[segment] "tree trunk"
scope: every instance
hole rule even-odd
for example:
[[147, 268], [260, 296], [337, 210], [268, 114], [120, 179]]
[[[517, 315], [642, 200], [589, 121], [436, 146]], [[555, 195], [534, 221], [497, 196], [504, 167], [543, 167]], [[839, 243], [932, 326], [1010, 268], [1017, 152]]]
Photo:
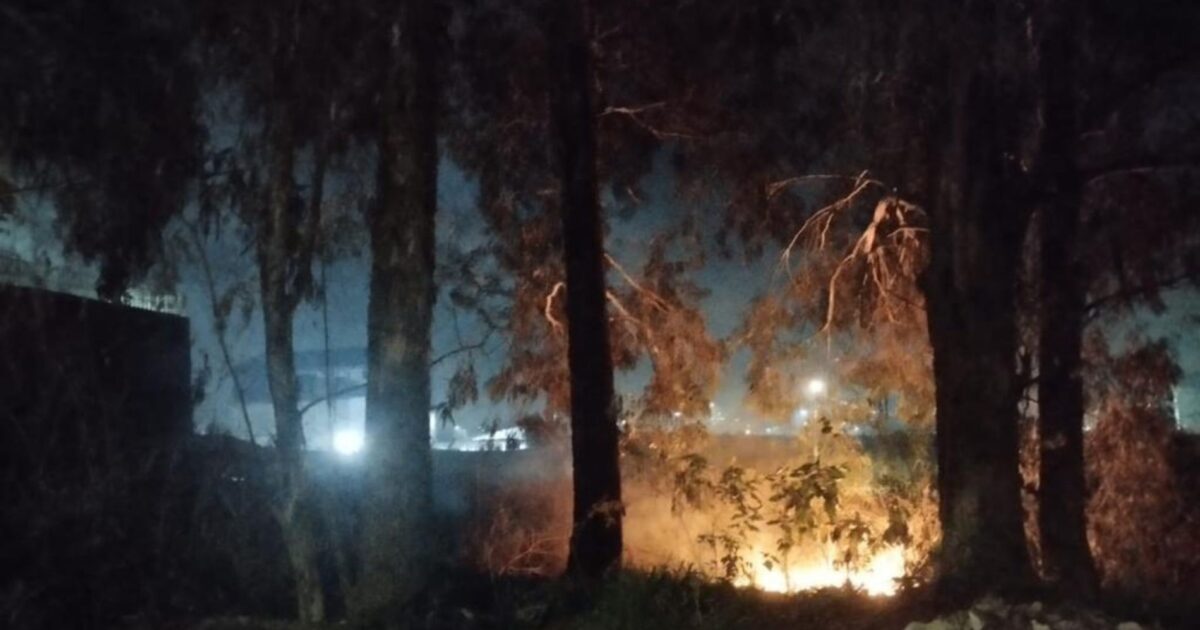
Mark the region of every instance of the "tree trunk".
[[298, 385], [295, 369], [293, 341], [293, 318], [296, 302], [289, 289], [289, 265], [293, 264], [293, 235], [297, 227], [290, 211], [294, 154], [294, 138], [287, 104], [278, 104], [274, 107], [268, 135], [268, 179], [265, 211], [257, 240], [260, 268], [260, 278], [269, 389], [272, 397], [276, 426], [276, 447], [279, 463], [281, 503], [275, 507], [294, 577], [299, 620], [306, 622], [322, 622], [326, 616], [318, 563], [319, 547], [305, 472], [303, 430], [298, 409]]
[[561, 168], [561, 212], [563, 221], [569, 368], [570, 372], [572, 451], [574, 475], [573, 527], [567, 572], [587, 578], [598, 577], [619, 563], [622, 550], [622, 517], [617, 425], [614, 402], [614, 386], [607, 317], [602, 225], [597, 191], [595, 114], [592, 87], [592, 65], [586, 0], [561, 0], [554, 2], [551, 32], [555, 44], [552, 56], [552, 114], [557, 155]]
[[1032, 578], [1023, 528], [1018, 461], [1018, 402], [1021, 388], [1017, 375], [1016, 281], [1025, 215], [1005, 200], [995, 73], [993, 63], [996, 26], [991, 3], [976, 3], [958, 40], [965, 44], [952, 60], [949, 99], [950, 115], [936, 198], [930, 206], [931, 260], [924, 279], [930, 339], [934, 354], [939, 507], [943, 536], [939, 559], [939, 591], [950, 600], [970, 599], [989, 591], [1005, 591], [1023, 586]]
[[1081, 376], [1081, 350], [1085, 318], [1086, 282], [1077, 258], [1081, 195], [1080, 184], [1074, 166], [1076, 123], [1072, 56], [1074, 16], [1078, 15], [1072, 0], [1041, 0], [1036, 16], [1035, 39], [1041, 132], [1035, 171], [1041, 203], [1039, 262], [1040, 286], [1038, 411], [1040, 467], [1039, 471], [1038, 522], [1043, 571], [1048, 581], [1066, 594], [1086, 598], [1094, 596], [1099, 583], [1086, 536], [1086, 495], [1083, 446], [1084, 397]]
[[369, 216], [372, 258], [368, 321], [368, 372], [362, 574], [355, 603], [357, 617], [371, 619], [394, 615], [413, 601], [426, 584], [436, 543], [432, 529], [432, 472], [429, 415], [431, 404], [429, 361], [434, 304], [436, 299], [434, 279], [436, 190], [438, 160], [436, 127], [437, 87], [434, 69], [438, 23], [431, 2], [397, 3], [390, 25], [379, 154], [378, 199]]

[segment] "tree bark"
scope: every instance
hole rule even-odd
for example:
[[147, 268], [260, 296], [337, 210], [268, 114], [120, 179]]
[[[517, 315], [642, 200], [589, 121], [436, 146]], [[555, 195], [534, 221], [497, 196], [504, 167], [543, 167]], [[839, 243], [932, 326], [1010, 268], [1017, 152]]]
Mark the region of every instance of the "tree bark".
[[285, 542], [295, 583], [298, 619], [305, 622], [320, 622], [325, 620], [325, 605], [319, 570], [319, 544], [305, 469], [303, 428], [298, 410], [298, 383], [296, 378], [293, 341], [293, 318], [296, 302], [290, 291], [289, 270], [293, 263], [293, 235], [297, 227], [291, 208], [295, 144], [289, 108], [283, 101], [273, 105], [268, 138], [268, 175], [264, 214], [257, 238], [268, 379], [274, 409], [281, 498], [275, 509]]
[[368, 321], [368, 370], [362, 575], [354, 605], [358, 617], [369, 620], [394, 615], [410, 604], [426, 585], [436, 542], [432, 529], [432, 473], [429, 414], [431, 396], [429, 362], [434, 303], [435, 223], [438, 156], [437, 145], [437, 85], [435, 71], [438, 21], [431, 1], [398, 2], [391, 17], [379, 149], [378, 199], [369, 216], [372, 258]]
[[934, 354], [939, 507], [942, 529], [938, 585], [941, 595], [950, 600], [967, 600], [988, 592], [1014, 590], [1030, 582], [1031, 573], [1023, 528], [1018, 461], [1018, 403], [1021, 387], [1017, 377], [1016, 285], [1025, 214], [1007, 200], [999, 135], [1000, 122], [993, 54], [998, 29], [990, 2], [967, 2], [962, 31], [956, 39], [964, 44], [950, 59], [949, 116], [935, 199], [930, 207], [931, 257], [923, 283], [927, 299], [929, 335]]
[[1083, 432], [1084, 400], [1081, 376], [1081, 351], [1085, 321], [1086, 280], [1077, 258], [1081, 187], [1074, 163], [1077, 130], [1073, 75], [1072, 31], [1078, 11], [1073, 0], [1040, 0], [1034, 25], [1040, 117], [1042, 126], [1035, 168], [1040, 202], [1039, 249], [1040, 297], [1038, 379], [1039, 465], [1038, 524], [1043, 574], [1052, 585], [1068, 595], [1090, 599], [1098, 589], [1098, 578], [1087, 540]]
[[571, 436], [574, 477], [573, 529], [568, 562], [568, 573], [587, 578], [598, 577], [619, 564], [622, 548], [622, 517], [617, 424], [614, 403], [614, 386], [607, 318], [602, 223], [600, 214], [596, 167], [596, 136], [592, 65], [586, 0], [558, 0], [553, 3], [550, 30], [555, 45], [552, 54], [552, 115], [558, 160], [561, 168], [561, 206], [566, 274], [566, 305], [571, 401]]

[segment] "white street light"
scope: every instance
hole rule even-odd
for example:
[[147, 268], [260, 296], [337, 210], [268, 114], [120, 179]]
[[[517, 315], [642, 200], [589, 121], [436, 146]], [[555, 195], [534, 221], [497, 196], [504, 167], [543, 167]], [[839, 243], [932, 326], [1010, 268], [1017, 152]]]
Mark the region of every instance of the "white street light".
[[333, 438], [333, 446], [335, 451], [344, 456], [351, 456], [356, 454], [362, 450], [365, 445], [365, 439], [362, 431], [357, 429], [340, 429], [335, 434]]

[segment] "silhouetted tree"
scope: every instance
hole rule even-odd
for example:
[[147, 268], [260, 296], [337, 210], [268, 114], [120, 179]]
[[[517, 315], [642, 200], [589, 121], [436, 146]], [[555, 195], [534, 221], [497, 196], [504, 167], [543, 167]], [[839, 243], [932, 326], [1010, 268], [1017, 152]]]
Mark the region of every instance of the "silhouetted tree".
[[619, 563], [622, 546], [620, 477], [617, 422], [606, 310], [603, 235], [596, 168], [597, 147], [589, 13], [586, 0], [558, 2], [550, 11], [552, 128], [561, 176], [560, 204], [565, 262], [568, 356], [571, 378], [571, 438], [574, 473], [574, 521], [567, 570], [588, 577], [598, 577]]
[[[508, 351], [500, 370], [487, 384], [493, 399], [540, 405], [548, 421], [577, 407], [571, 402], [574, 377], [568, 367], [569, 282], [565, 262], [579, 253], [566, 243], [562, 213], [575, 213], [579, 204], [561, 205], [569, 180], [563, 180], [560, 114], [550, 110], [562, 101], [565, 79], [562, 66], [543, 72], [524, 72], [528, 58], [559, 59], [562, 18], [546, 18], [562, 7], [533, 3], [478, 3], [464, 10], [450, 95], [448, 145], [456, 160], [480, 178], [480, 209], [492, 239], [475, 252], [461, 252], [459, 265], [472, 269], [449, 295], [458, 306], [475, 311], [508, 342]], [[600, 308], [591, 324], [607, 328], [610, 369], [631, 370], [646, 358], [653, 375], [635, 405], [643, 416], [706, 412], [717, 382], [723, 347], [708, 332], [698, 303], [705, 293], [689, 277], [704, 261], [701, 242], [694, 225], [683, 221], [646, 238], [647, 254], [638, 267], [623, 267], [619, 251], [601, 252]], [[648, 51], [666, 53], [665, 40], [645, 36], [668, 28], [668, 23], [641, 19], [642, 12], [668, 11], [653, 3], [632, 2], [592, 7], [592, 22], [582, 37], [592, 42], [594, 56], [588, 70], [597, 86], [592, 96], [591, 114], [593, 130], [592, 151], [595, 171], [593, 189], [603, 186], [619, 207], [634, 215], [641, 202], [639, 180], [650, 170], [652, 155], [670, 136], [655, 103], [669, 84], [672, 98], [682, 92], [682, 82], [659, 82], [664, 63]], [[604, 467], [615, 466], [615, 454], [603, 454], [595, 462]], [[586, 412], [613, 419], [606, 404]], [[586, 460], [575, 462], [581, 476], [588, 465]], [[619, 515], [614, 503], [606, 516]], [[604, 282], [605, 267], [612, 283]]]
[[1087, 598], [1099, 587], [1087, 540], [1084, 519], [1086, 500], [1083, 460], [1083, 424], [1084, 400], [1080, 370], [1086, 282], [1076, 249], [1082, 191], [1075, 165], [1078, 132], [1073, 31], [1081, 18], [1079, 8], [1073, 0], [1046, 1], [1036, 6], [1034, 43], [1039, 116], [1042, 123], [1034, 168], [1037, 194], [1042, 195], [1037, 226], [1039, 263], [1038, 410], [1039, 453], [1038, 526], [1042, 573], [1054, 584]]
[[[234, 122], [247, 132], [228, 152], [218, 153], [213, 161], [221, 168], [220, 194], [210, 193], [205, 200], [223, 199], [234, 205], [251, 231], [258, 267], [265, 340], [267, 378], [273, 405], [280, 491], [275, 510], [284, 538], [295, 583], [299, 619], [320, 622], [328, 616], [319, 561], [326, 543], [319, 537], [321, 513], [308, 477], [295, 362], [293, 326], [296, 309], [314, 293], [313, 266], [317, 249], [328, 166], [341, 121], [339, 98], [345, 99], [345, 84], [335, 80], [337, 64], [352, 51], [345, 29], [354, 14], [346, 12], [331, 13], [333, 6], [319, 2], [284, 0], [271, 3], [229, 3], [202, 11], [207, 72], [214, 86], [232, 87], [238, 109]], [[299, 165], [306, 162], [311, 169], [304, 178]], [[298, 181], [306, 181], [304, 195]]]
[[192, 40], [190, 6], [184, 2], [61, 2], [13, 1], [0, 9], [0, 212], [13, 209], [18, 199], [49, 199], [55, 203], [68, 248], [99, 264], [98, 294], [116, 299], [160, 257], [162, 229], [183, 207], [199, 169], [204, 133], [199, 121], [197, 68], [188, 48]]
[[[1035, 5], [1032, 49], [1036, 63], [1035, 90], [1039, 125], [1031, 178], [1031, 199], [1041, 218], [1035, 225], [1038, 293], [1037, 386], [1039, 443], [1038, 540], [1043, 575], [1056, 587], [1071, 595], [1088, 597], [1099, 587], [1087, 540], [1083, 423], [1087, 403], [1081, 379], [1085, 365], [1082, 350], [1087, 326], [1098, 314], [1119, 312], [1137, 304], [1154, 306], [1163, 290], [1200, 276], [1193, 252], [1199, 228], [1191, 208], [1197, 191], [1187, 178], [1198, 130], [1194, 122], [1171, 115], [1176, 102], [1165, 86], [1195, 83], [1194, 58], [1179, 54], [1182, 34], [1193, 30], [1199, 15], [1183, 3], [1163, 2], [1152, 11], [1130, 16], [1118, 3], [1080, 4], [1071, 0], [1044, 1]], [[1155, 124], [1172, 128], [1173, 138], [1163, 141], [1144, 131]], [[1154, 44], [1141, 40], [1140, 32], [1159, 32]]]
[[[935, 389], [939, 503], [943, 535], [938, 577], [948, 596], [965, 598], [1026, 583], [1031, 574], [1024, 538], [1017, 461], [1017, 405], [1022, 388], [1017, 365], [1017, 275], [1029, 212], [1017, 190], [1022, 184], [1010, 155], [1021, 155], [1020, 63], [1010, 63], [1025, 50], [1019, 12], [989, 2], [919, 3], [901, 9], [877, 2], [825, 3], [762, 3], [734, 8], [740, 19], [728, 20], [732, 33], [744, 28], [750, 67], [739, 69], [747, 81], [718, 82], [745, 115], [726, 117], [731, 131], [686, 157], [715, 167], [735, 195], [728, 221], [730, 232], [754, 245], [775, 240], [784, 249], [797, 234], [820, 244], [835, 219], [860, 226], [862, 238], [850, 238], [828, 278], [859, 277], [868, 290], [843, 294], [835, 283], [826, 293], [822, 328], [855, 311], [833, 303], [840, 297], [857, 298], [859, 312], [877, 312], [878, 296], [903, 287], [929, 258], [919, 281], [927, 322]], [[911, 236], [913, 264], [892, 266], [900, 283], [892, 286], [870, 273], [885, 268], [865, 263], [900, 253], [895, 247]], [[810, 201], [831, 180], [842, 183], [844, 192]]]
[[437, 208], [439, 65], [438, 52], [445, 31], [435, 2], [404, 2], [377, 6], [379, 59], [382, 63], [377, 133], [378, 167], [377, 194], [367, 219], [371, 240], [371, 271], [368, 322], [367, 461], [363, 502], [362, 575], [354, 604], [356, 616], [369, 619], [397, 613], [425, 587], [435, 552], [432, 522], [432, 471], [430, 436], [430, 351], [434, 304], [437, 296], [434, 281], [434, 221]]

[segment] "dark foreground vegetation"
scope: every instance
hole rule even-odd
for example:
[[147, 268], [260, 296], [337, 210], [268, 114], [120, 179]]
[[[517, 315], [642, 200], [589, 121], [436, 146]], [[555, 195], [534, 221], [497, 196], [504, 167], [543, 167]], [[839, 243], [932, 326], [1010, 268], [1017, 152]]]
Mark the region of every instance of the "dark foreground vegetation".
[[[2, 612], [10, 627], [66, 627], [292, 629], [346, 626], [289, 622], [293, 597], [284, 541], [270, 506], [273, 453], [223, 435], [186, 437], [173, 452], [154, 453], [148, 461], [162, 465], [109, 473], [86, 484], [45, 483], [37, 493], [14, 493], [2, 519], [12, 533], [3, 546], [8, 574]], [[566, 563], [563, 541], [570, 526], [569, 474], [556, 464], [561, 453], [439, 452], [434, 462], [437, 534], [426, 541], [440, 556], [429, 584], [412, 608], [398, 613], [399, 627], [424, 628], [897, 628], [953, 612], [960, 604], [938, 600], [917, 573], [892, 597], [873, 596], [850, 587], [784, 595], [735, 586], [701, 558], [696, 565], [622, 570], [596, 584], [556, 578]], [[1189, 628], [1200, 611], [1189, 594], [1196, 584], [1195, 489], [1200, 478], [1200, 445], [1194, 437], [1145, 431], [1121, 417], [1122, 425], [1103, 426], [1091, 447], [1106, 454], [1091, 473], [1097, 496], [1090, 512], [1098, 564], [1108, 584], [1106, 599], [1087, 606], [1062, 602], [1060, 594], [1036, 589], [1018, 595], [993, 616], [998, 627], [1020, 627], [1021, 618], [1090, 622], [1082, 628], [1107, 628], [1117, 621], [1139, 620], [1148, 627]], [[361, 511], [356, 470], [326, 454], [308, 461], [331, 531], [323, 532], [325, 575], [337, 575], [357, 562], [352, 544]], [[668, 515], [666, 496], [648, 503], [640, 495], [630, 526], [631, 546], [650, 539], [642, 528], [679, 527]], [[344, 583], [324, 586], [333, 615], [343, 611]], [[1038, 603], [1040, 614], [1023, 617], [1007, 608], [1016, 603]], [[166, 476], [148, 492], [140, 470]], [[1152, 449], [1161, 449], [1165, 468], [1144, 457]], [[745, 442], [740, 451], [763, 451], [762, 440]], [[86, 567], [86, 571], [63, 575], [61, 566]], [[652, 492], [632, 482], [633, 493]]]
[[[948, 610], [932, 601], [928, 591], [905, 592], [893, 598], [881, 599], [850, 590], [833, 588], [791, 595], [765, 593], [712, 582], [704, 575], [681, 570], [634, 571], [626, 570], [584, 591], [560, 580], [507, 578], [474, 574], [452, 573], [439, 576], [447, 587], [427, 594], [427, 604], [398, 618], [397, 627], [441, 629], [551, 629], [605, 630], [655, 628], [721, 629], [728, 628], [864, 630], [910, 628], [917, 630], [954, 630], [972, 628], [971, 615], [987, 628], [1018, 630], [1033, 627], [1033, 622], [1055, 629], [1192, 628], [1196, 612], [1195, 606], [1179, 606], [1167, 613], [1132, 612], [1121, 605], [1087, 606], [1031, 597], [1022, 605], [987, 598], [964, 610]], [[162, 627], [192, 630], [312, 630], [355, 626], [351, 624], [305, 624], [243, 616], [223, 616], [190, 621], [180, 617], [169, 623], [151, 618], [131, 619], [123, 627], [133, 630]]]
[[[430, 600], [440, 605], [415, 612], [403, 622], [406, 627], [451, 628], [577, 629], [654, 628], [689, 628], [706, 629], [756, 627], [768, 629], [806, 627], [842, 629], [902, 627], [922, 609], [912, 604], [875, 599], [837, 589], [787, 597], [737, 589], [727, 585], [714, 584], [700, 574], [662, 570], [653, 572], [625, 571], [583, 593], [559, 581], [500, 579], [463, 575], [445, 581], [456, 587], [431, 595]], [[207, 620], [188, 627], [211, 629], [309, 628], [295, 623], [258, 621], [243, 619]]]

